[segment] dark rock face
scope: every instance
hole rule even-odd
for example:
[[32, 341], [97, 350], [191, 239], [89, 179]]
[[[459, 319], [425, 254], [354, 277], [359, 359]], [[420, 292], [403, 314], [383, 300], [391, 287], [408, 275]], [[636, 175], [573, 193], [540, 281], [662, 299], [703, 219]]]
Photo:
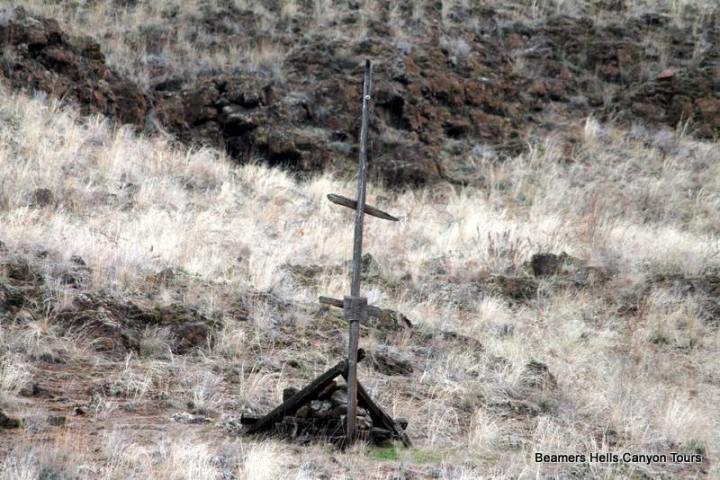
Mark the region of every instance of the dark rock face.
[[[215, 75], [188, 82], [177, 82], [172, 89], [161, 83], [156, 92], [161, 120], [184, 140], [225, 145], [232, 156], [242, 162], [257, 158], [303, 173], [326, 169], [344, 173], [355, 169], [361, 100], [361, 55], [371, 55], [375, 64], [371, 129], [370, 168], [374, 178], [391, 186], [416, 186], [442, 179], [462, 183], [473, 180], [464, 166], [476, 145], [486, 145], [483, 151], [515, 153], [524, 148], [521, 140], [528, 131], [542, 129], [541, 115], [549, 108], [578, 119], [603, 105], [603, 84], [619, 92], [616, 103], [599, 114], [673, 125], [681, 118], [702, 121], [701, 136], [718, 135], [717, 73], [690, 69], [686, 75], [645, 85], [640, 66], [651, 59], [640, 46], [642, 36], [661, 27], [653, 23], [637, 22], [622, 26], [596, 26], [592, 20], [558, 16], [534, 28], [515, 22], [500, 36], [474, 36], [458, 23], [456, 45], [444, 40], [447, 30], [432, 21], [424, 27], [407, 51], [399, 51], [392, 38], [379, 26], [371, 29], [369, 38], [354, 47], [311, 35], [298, 41], [281, 65], [287, 76], [281, 81], [254, 74]], [[466, 13], [489, 25], [496, 14], [490, 8]], [[684, 50], [678, 47], [675, 63], [680, 69], [693, 67], [682, 60]], [[527, 72], [512, 68], [518, 58], [527, 64]], [[598, 81], [588, 84], [588, 73], [597, 73]], [[585, 102], [571, 101], [582, 96]], [[668, 90], [665, 84], [678, 85]]]
[[[149, 70], [151, 89], [147, 92], [107, 67], [98, 43], [89, 38], [75, 38], [63, 33], [55, 20], [31, 17], [21, 8], [3, 11], [0, 21], [0, 46], [6, 54], [0, 72], [13, 88], [39, 90], [78, 102], [84, 112], [105, 114], [137, 126], [158, 121], [183, 141], [223, 147], [239, 162], [261, 160], [302, 174], [326, 170], [347, 174], [356, 168], [361, 103], [362, 59], [374, 60], [373, 104], [369, 162], [372, 178], [393, 187], [417, 186], [442, 180], [458, 184], [482, 182], [469, 159], [517, 153], [525, 149], [527, 135], [544, 134], [555, 127], [544, 116], [577, 120], [595, 112], [599, 117], [676, 126], [680, 121], [691, 121], [696, 135], [709, 138], [720, 136], [720, 112], [717, 13], [709, 14], [697, 28], [705, 34], [698, 36], [661, 15], [647, 15], [607, 24], [561, 15], [530, 25], [476, 4], [456, 8], [444, 17], [432, 4], [427, 6], [410, 39], [400, 41], [383, 22], [369, 21], [366, 38], [346, 43], [310, 29], [311, 15], [300, 15], [278, 31], [276, 41], [289, 52], [279, 63], [280, 77], [262, 71], [204, 72], [197, 78], [178, 78], [165, 69]], [[261, 20], [253, 11], [220, 5], [212, 12], [207, 9], [193, 17], [219, 44], [262, 35]], [[358, 22], [358, 6], [350, 3], [331, 29]], [[165, 33], [150, 28], [138, 44], [153, 52]], [[668, 45], [669, 57], [662, 60], [658, 48], [644, 46], [649, 37]], [[245, 33], [241, 37], [227, 27], [227, 18]], [[266, 7], [272, 11], [280, 5], [273, 1]]]
[[620, 91], [607, 111], [628, 120], [641, 119], [649, 123], [675, 126], [683, 122], [689, 122], [695, 134], [704, 138], [716, 138], [720, 133], [720, 77], [716, 68], [708, 67], [676, 72], [669, 70], [650, 81], [640, 83], [625, 91]]
[[151, 102], [141, 89], [106, 66], [104, 57], [97, 42], [88, 37], [77, 38], [64, 34], [56, 20], [30, 16], [23, 8], [3, 11], [0, 17], [0, 47], [5, 55], [0, 68], [0, 72], [13, 88], [42, 91], [51, 95], [76, 101], [84, 113], [98, 113], [111, 116], [124, 123], [143, 124]]
[[[261, 74], [221, 74], [173, 84], [159, 83], [155, 92], [166, 123], [184, 138], [226, 145], [231, 154], [242, 162], [260, 155], [273, 165], [284, 165], [303, 172], [325, 169], [348, 171], [356, 162], [363, 57], [373, 59], [374, 71], [370, 164], [376, 178], [393, 186], [417, 185], [442, 179], [463, 183], [469, 180], [462, 168], [475, 145], [486, 145], [499, 152], [514, 153], [522, 149], [527, 132], [543, 129], [542, 114], [551, 110], [571, 118], [581, 118], [604, 106], [604, 91], [618, 92], [615, 104], [599, 113], [675, 125], [679, 118], [702, 120], [701, 136], [717, 136], [717, 69], [710, 68], [717, 60], [718, 37], [711, 16], [701, 27], [707, 34], [705, 40], [691, 36], [689, 30], [670, 25], [666, 17], [631, 18], [616, 24], [599, 24], [590, 19], [559, 15], [534, 25], [509, 20], [490, 7], [475, 5], [460, 9], [443, 19], [437, 10], [429, 5], [411, 40], [400, 42], [382, 22], [369, 22], [367, 37], [354, 43], [345, 43], [317, 33], [308, 34], [304, 16], [277, 40], [291, 47], [280, 68], [284, 73], [282, 80]], [[641, 46], [648, 35], [656, 36], [672, 45], [668, 66], [686, 73], [647, 84], [644, 79], [660, 59], [656, 51]], [[224, 14], [242, 24], [248, 34], [257, 33], [257, 19], [251, 11], [239, 12], [230, 8], [204, 20], [211, 24]], [[357, 9], [349, 4], [335, 27], [356, 21]], [[470, 27], [467, 18], [476, 20]]]

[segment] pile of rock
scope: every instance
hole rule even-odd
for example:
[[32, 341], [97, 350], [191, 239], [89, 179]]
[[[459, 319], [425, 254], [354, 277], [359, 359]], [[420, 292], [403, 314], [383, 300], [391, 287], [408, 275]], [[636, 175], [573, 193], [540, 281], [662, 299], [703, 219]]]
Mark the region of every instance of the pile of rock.
[[[285, 416], [279, 421], [275, 423], [268, 433], [281, 437], [287, 438], [300, 443], [306, 443], [320, 439], [326, 439], [334, 443], [342, 443], [345, 439], [345, 432], [348, 395], [346, 385], [332, 381], [315, 398], [298, 409], [294, 414]], [[356, 424], [359, 438], [374, 444], [382, 444], [393, 439], [394, 434], [391, 430], [375, 425], [369, 411], [358, 405]], [[298, 389], [290, 387], [283, 390], [283, 402], [287, 402], [291, 398], [298, 393]], [[251, 424], [257, 421], [256, 417], [245, 416], [240, 420], [245, 425]], [[408, 421], [399, 417], [396, 422], [404, 431], [407, 427]]]

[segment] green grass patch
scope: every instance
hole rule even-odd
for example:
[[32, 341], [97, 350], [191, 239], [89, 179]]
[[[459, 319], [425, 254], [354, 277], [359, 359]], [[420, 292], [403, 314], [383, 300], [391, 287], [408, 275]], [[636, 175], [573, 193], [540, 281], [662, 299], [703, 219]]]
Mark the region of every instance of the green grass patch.
[[399, 460], [399, 454], [397, 448], [393, 446], [390, 447], [374, 448], [368, 451], [368, 457], [374, 460], [381, 461], [392, 461]]
[[368, 451], [367, 456], [373, 460], [382, 461], [396, 461], [401, 460], [414, 463], [425, 464], [437, 464], [442, 463], [443, 459], [442, 454], [436, 451], [431, 451], [416, 449], [404, 449], [393, 446], [385, 447], [373, 448]]
[[442, 463], [443, 457], [441, 453], [437, 451], [432, 451], [422, 450], [418, 450], [420, 449], [411, 451], [411, 457], [415, 463], [426, 463], [437, 464]]

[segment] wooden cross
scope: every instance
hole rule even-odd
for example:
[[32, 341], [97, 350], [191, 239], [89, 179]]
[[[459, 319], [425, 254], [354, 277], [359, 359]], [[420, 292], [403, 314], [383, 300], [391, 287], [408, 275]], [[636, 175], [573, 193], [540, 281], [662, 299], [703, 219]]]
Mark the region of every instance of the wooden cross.
[[363, 351], [358, 349], [360, 323], [367, 320], [368, 312], [376, 312], [381, 309], [367, 305], [367, 298], [360, 296], [361, 266], [364, 217], [366, 215], [397, 222], [398, 218], [366, 203], [367, 148], [372, 69], [370, 61], [366, 59], [364, 76], [362, 118], [360, 137], [359, 167], [356, 200], [335, 194], [330, 194], [326, 197], [333, 203], [355, 210], [355, 219], [352, 266], [351, 293], [342, 300], [325, 297], [320, 297], [321, 303], [343, 308], [343, 315], [349, 324], [348, 357], [317, 378], [307, 386], [265, 416], [252, 421], [247, 429], [248, 433], [256, 433], [267, 429], [287, 415], [291, 415], [317, 395], [338, 376], [342, 375], [347, 381], [348, 399], [346, 417], [345, 446], [352, 444], [356, 438], [357, 432], [356, 423], [358, 402], [367, 410], [374, 424], [383, 426], [400, 438], [406, 447], [412, 446], [410, 440], [402, 428], [376, 404], [357, 379], [357, 365], [364, 355]]

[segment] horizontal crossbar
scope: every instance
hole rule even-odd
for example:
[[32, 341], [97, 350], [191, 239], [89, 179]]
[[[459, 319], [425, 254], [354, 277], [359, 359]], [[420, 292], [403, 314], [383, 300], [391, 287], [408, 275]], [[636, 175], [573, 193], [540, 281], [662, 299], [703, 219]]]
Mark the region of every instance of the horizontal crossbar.
[[[340, 308], [344, 308], [344, 304], [343, 300], [329, 297], [320, 296], [318, 300], [320, 304], [324, 304]], [[375, 306], [367, 305], [367, 309], [368, 315], [375, 317], [382, 315], [382, 309]]]
[[[357, 201], [337, 194], [328, 194], [327, 198], [333, 203], [356, 210], [357, 208]], [[399, 218], [391, 215], [377, 208], [367, 204], [364, 205], [364, 213], [382, 219], [393, 221], [399, 221]]]

